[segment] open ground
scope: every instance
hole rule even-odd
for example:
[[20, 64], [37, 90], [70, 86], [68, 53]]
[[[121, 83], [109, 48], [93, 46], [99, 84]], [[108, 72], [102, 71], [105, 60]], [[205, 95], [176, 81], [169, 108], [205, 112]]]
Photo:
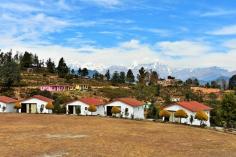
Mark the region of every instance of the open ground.
[[137, 157], [154, 156], [156, 157], [161, 156], [182, 157], [186, 156], [197, 157], [236, 157], [236, 137], [235, 135], [218, 132], [200, 128], [195, 128], [187, 126], [170, 124], [157, 123], [151, 122], [109, 118], [85, 116], [48, 115], [32, 114], [0, 114], [0, 144], [1, 156], [23, 156], [53, 157], [68, 156], [83, 156], [87, 157], [92, 156], [105, 156], [109, 157], [120, 156], [128, 157], [126, 156]]

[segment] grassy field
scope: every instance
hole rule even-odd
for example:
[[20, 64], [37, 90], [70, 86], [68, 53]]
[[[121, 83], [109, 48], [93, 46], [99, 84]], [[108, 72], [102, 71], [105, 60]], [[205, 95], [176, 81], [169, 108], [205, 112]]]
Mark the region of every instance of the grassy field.
[[88, 117], [57, 115], [10, 114], [0, 114], [0, 148], [1, 152], [0, 156], [23, 156], [55, 157], [66, 156], [83, 156], [87, 157], [92, 156], [106, 156], [110, 157], [119, 156], [131, 156], [135, 157], [139, 156], [143, 157], [148, 156], [162, 157], [166, 156], [175, 157], [182, 157], [186, 156], [197, 157], [236, 157], [236, 136], [234, 135], [217, 132], [199, 128], [169, 124], [165, 124], [150, 122], [123, 120], [110, 118]]

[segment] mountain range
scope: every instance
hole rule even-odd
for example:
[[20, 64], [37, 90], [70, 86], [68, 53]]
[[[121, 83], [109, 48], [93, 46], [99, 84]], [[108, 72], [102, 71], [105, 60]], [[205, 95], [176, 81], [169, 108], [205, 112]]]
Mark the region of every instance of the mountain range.
[[203, 82], [209, 82], [215, 80], [223, 79], [224, 80], [228, 80], [231, 76], [236, 74], [236, 71], [230, 71], [226, 69], [219, 67], [216, 66], [203, 68], [172, 68], [167, 65], [159, 63], [160, 62], [153, 62], [155, 63], [133, 65], [133, 66], [128, 67], [124, 66], [114, 65], [107, 67], [100, 65], [92, 64], [88, 64], [81, 66], [79, 66], [71, 65], [72, 68], [78, 69], [78, 67], [85, 67], [89, 69], [89, 75], [93, 75], [96, 71], [100, 73], [105, 74], [108, 68], [111, 74], [115, 72], [115, 71], [120, 72], [122, 71], [127, 72], [130, 68], [133, 72], [134, 76], [137, 76], [138, 72], [138, 70], [142, 67], [146, 68], [144, 69], [146, 70], [150, 70], [157, 71], [160, 77], [162, 78], [166, 78], [170, 75], [175, 77], [178, 79], [185, 80], [189, 78], [199, 78], [197, 79]]

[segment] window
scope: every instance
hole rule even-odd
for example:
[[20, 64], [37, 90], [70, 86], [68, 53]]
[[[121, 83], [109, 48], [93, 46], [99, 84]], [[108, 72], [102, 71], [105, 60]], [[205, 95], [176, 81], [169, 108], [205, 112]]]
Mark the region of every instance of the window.
[[125, 108], [125, 116], [129, 116], [129, 109], [127, 108]]

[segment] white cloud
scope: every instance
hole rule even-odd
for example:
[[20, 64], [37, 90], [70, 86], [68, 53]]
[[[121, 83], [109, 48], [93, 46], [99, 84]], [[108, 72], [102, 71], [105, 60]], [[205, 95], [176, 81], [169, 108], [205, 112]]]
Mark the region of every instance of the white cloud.
[[226, 26], [216, 30], [209, 32], [208, 33], [208, 34], [215, 35], [236, 35], [236, 25], [229, 25], [231, 26]]
[[[160, 52], [159, 50], [155, 49], [153, 45], [146, 44], [134, 39], [126, 42], [123, 42], [114, 47], [106, 48], [102, 48], [87, 46], [82, 46], [79, 48], [72, 48], [49, 44], [43, 45], [37, 44], [33, 45], [31, 44], [29, 45], [11, 38], [0, 38], [0, 47], [5, 51], [10, 50], [8, 49], [18, 50], [22, 52], [27, 50], [38, 54], [41, 58], [46, 59], [49, 57], [53, 58], [57, 63], [60, 57], [64, 57], [68, 64], [79, 65], [91, 65], [102, 66], [121, 65], [129, 67], [135, 64], [139, 64], [152, 63], [158, 60], [163, 64], [166, 64], [172, 67], [177, 68], [193, 68], [200, 67], [219, 66], [231, 70], [235, 70], [236, 68], [235, 60], [236, 56], [236, 49], [227, 49], [227, 51], [221, 53], [212, 51], [209, 53], [197, 53], [197, 50], [209, 50], [205, 48], [206, 44], [202, 44], [202, 49], [200, 43], [196, 44], [191, 41], [177, 41], [173, 42], [174, 46], [169, 46], [171, 42], [160, 42], [161, 44], [157, 43], [157, 45], [162, 45], [164, 43], [168, 43], [168, 49], [164, 49]], [[177, 56], [181, 56], [176, 59], [172, 57], [177, 55], [173, 53], [181, 52]], [[171, 48], [172, 53], [168, 53]], [[178, 46], [181, 42], [182, 46]], [[185, 50], [184, 54], [181, 50]], [[191, 55], [187, 53], [188, 51]], [[176, 47], [176, 43], [178, 43]]]
[[0, 8], [13, 11], [26, 12], [32, 12], [38, 11], [42, 10], [38, 8], [27, 4], [21, 3], [2, 3], [1, 5], [0, 3]]
[[156, 48], [165, 55], [169, 56], [173, 56], [186, 57], [197, 56], [209, 53], [210, 51], [210, 47], [200, 42], [188, 41], [184, 41], [185, 40], [181, 41], [176, 41], [172, 42], [168, 41], [160, 42], [156, 44]]
[[208, 17], [221, 16], [231, 15], [236, 14], [236, 11], [234, 10], [225, 9], [221, 8], [216, 8], [216, 9], [209, 11], [201, 13], [200, 16], [204, 17]]
[[108, 8], [112, 8], [118, 6], [122, 4], [121, 0], [80, 0], [87, 3], [94, 4]]

